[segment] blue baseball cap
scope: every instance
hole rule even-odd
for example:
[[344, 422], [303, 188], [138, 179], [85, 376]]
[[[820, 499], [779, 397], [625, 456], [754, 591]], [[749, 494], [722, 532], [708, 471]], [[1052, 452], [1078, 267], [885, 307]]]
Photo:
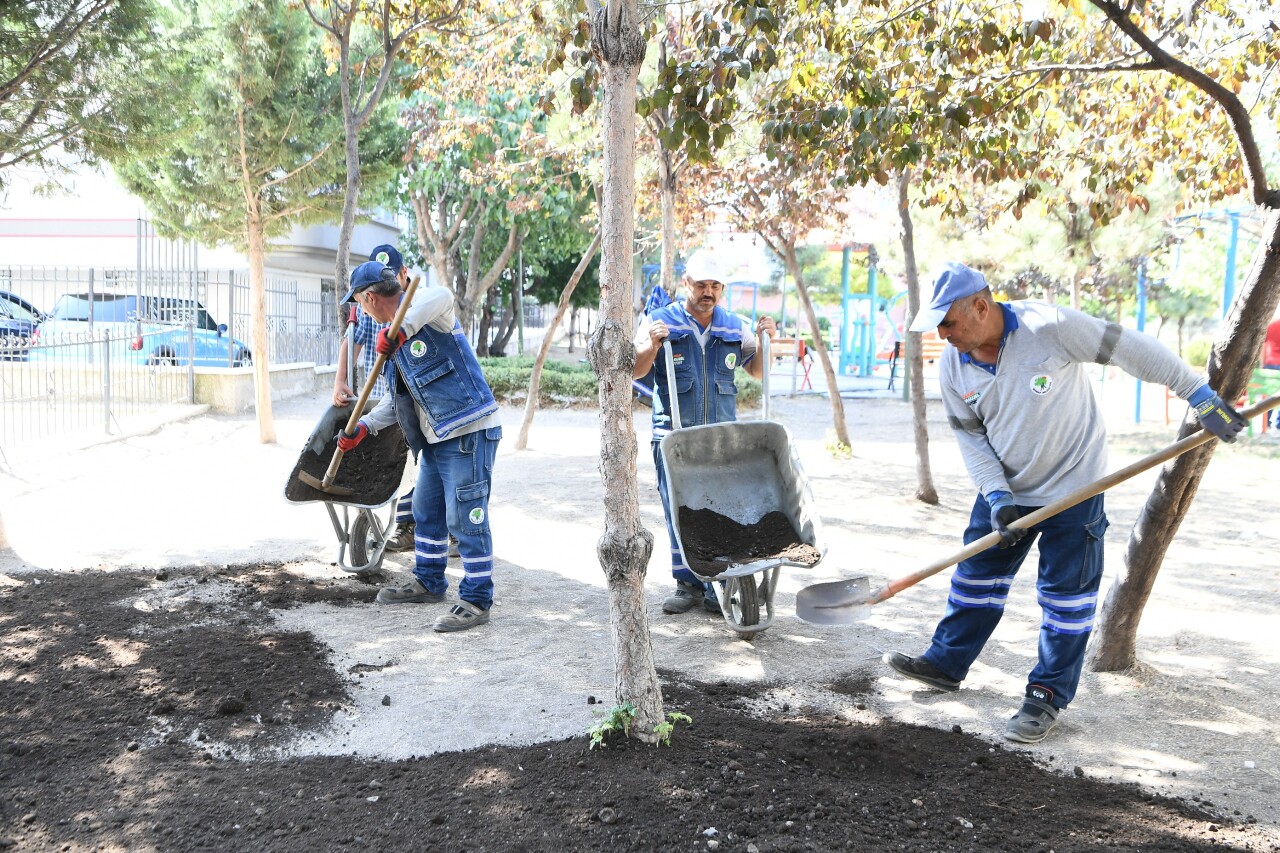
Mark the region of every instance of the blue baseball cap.
[[976, 270], [957, 262], [947, 262], [934, 283], [932, 297], [927, 307], [920, 310], [911, 323], [909, 330], [913, 332], [926, 332], [934, 329], [942, 322], [953, 303], [958, 300], [987, 289], [988, 285], [984, 276]]
[[399, 251], [393, 246], [389, 244], [382, 244], [373, 249], [369, 257], [370, 261], [379, 261], [391, 269], [398, 274], [403, 267], [403, 258]]
[[396, 274], [382, 262], [374, 260], [362, 263], [351, 272], [351, 286], [342, 299], [340, 305], [352, 301], [356, 293], [365, 288], [381, 281], [393, 279]]

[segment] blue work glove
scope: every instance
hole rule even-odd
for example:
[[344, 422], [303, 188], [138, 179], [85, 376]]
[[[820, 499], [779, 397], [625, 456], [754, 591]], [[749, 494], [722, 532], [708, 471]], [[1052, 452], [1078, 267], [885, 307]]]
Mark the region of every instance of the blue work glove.
[[337, 445], [345, 454], [358, 446], [370, 433], [369, 428], [362, 420], [357, 422], [357, 426], [352, 434], [348, 436], [345, 432], [340, 432], [337, 436]]
[[1224, 442], [1231, 443], [1235, 441], [1237, 436], [1247, 425], [1247, 421], [1215, 392], [1208, 385], [1204, 385], [1188, 398], [1188, 402], [1194, 409], [1203, 428], [1212, 433]]
[[991, 493], [987, 498], [991, 511], [991, 526], [994, 531], [999, 533], [1001, 540], [998, 548], [1006, 548], [1016, 543], [1026, 536], [1028, 531], [1024, 529], [1014, 529], [1009, 526], [1020, 517], [1021, 513], [1016, 506], [1012, 495], [1007, 492], [997, 491]]

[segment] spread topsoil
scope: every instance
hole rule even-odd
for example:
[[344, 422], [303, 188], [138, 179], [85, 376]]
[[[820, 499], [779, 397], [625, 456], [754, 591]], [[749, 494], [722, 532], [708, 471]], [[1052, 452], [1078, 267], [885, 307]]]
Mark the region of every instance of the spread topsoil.
[[[1280, 842], [1246, 816], [1221, 814], [1212, 803], [1172, 801], [1129, 786], [1046, 772], [1024, 754], [990, 745], [959, 730], [943, 731], [883, 721], [868, 725], [796, 708], [752, 712], [759, 685], [664, 681], [666, 708], [692, 718], [677, 721], [669, 747], [619, 739], [592, 750], [586, 736], [523, 747], [490, 747], [394, 762], [353, 755], [292, 758], [286, 745], [313, 733], [360, 688], [359, 672], [336, 673], [312, 635], [276, 630], [270, 610], [311, 602], [370, 602], [377, 589], [350, 577], [304, 582], [276, 565], [253, 565], [148, 572], [43, 573], [0, 579], [0, 848], [40, 851], [123, 850], [311, 851], [337, 849], [475, 851], [654, 850], [803, 851], [1136, 851], [1280, 850]], [[848, 677], [828, 686], [859, 707], [874, 686]]]
[[817, 565], [822, 555], [814, 546], [802, 542], [787, 516], [780, 511], [769, 512], [754, 524], [744, 525], [710, 509], [692, 509], [682, 505], [678, 510], [682, 545], [685, 558], [691, 569], [705, 578], [719, 575], [731, 566], [767, 559], [782, 559], [808, 566]]

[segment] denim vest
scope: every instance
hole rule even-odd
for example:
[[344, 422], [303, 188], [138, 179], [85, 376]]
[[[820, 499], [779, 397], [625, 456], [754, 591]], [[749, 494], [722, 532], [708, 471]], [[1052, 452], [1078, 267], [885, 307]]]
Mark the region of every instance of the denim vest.
[[[408, 444], [416, 454], [425, 448], [427, 441], [419, 423], [415, 405], [425, 413], [432, 430], [443, 440], [464, 427], [498, 411], [498, 405], [484, 378], [477, 359], [457, 322], [451, 332], [442, 332], [426, 325], [404, 343], [386, 363], [383, 371], [389, 389], [393, 389], [395, 412]], [[397, 383], [397, 371], [403, 379], [403, 383]]]
[[[741, 364], [742, 342], [745, 326], [742, 319], [719, 306], [714, 309], [705, 350], [699, 343], [696, 333], [700, 328], [681, 303], [674, 303], [649, 314], [650, 321], [660, 321], [667, 324], [675, 366], [675, 379], [682, 427], [736, 421], [736, 387], [734, 380], [735, 368]], [[653, 440], [658, 440], [672, 429], [665, 350], [660, 350], [655, 361], [655, 392], [653, 400]]]

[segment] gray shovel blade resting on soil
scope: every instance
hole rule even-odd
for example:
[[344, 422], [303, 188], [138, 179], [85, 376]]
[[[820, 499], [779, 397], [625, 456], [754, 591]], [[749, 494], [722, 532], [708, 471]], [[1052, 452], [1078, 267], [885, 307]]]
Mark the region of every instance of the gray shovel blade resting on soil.
[[[871, 593], [869, 579], [865, 576], [810, 585], [799, 590], [796, 597], [796, 616], [804, 621], [821, 625], [837, 625], [850, 624], [868, 619], [872, 605], [879, 603], [947, 568], [999, 544], [1001, 535], [994, 531], [968, 545], [961, 551], [939, 560], [915, 572], [888, 583]], [[1203, 429], [1130, 465], [1081, 488], [1069, 495], [1019, 518], [1010, 527], [1017, 529], [1029, 528], [1118, 484], [1216, 438], [1214, 434]], [[1265, 399], [1240, 413], [1247, 421], [1280, 406], [1280, 396]]]

